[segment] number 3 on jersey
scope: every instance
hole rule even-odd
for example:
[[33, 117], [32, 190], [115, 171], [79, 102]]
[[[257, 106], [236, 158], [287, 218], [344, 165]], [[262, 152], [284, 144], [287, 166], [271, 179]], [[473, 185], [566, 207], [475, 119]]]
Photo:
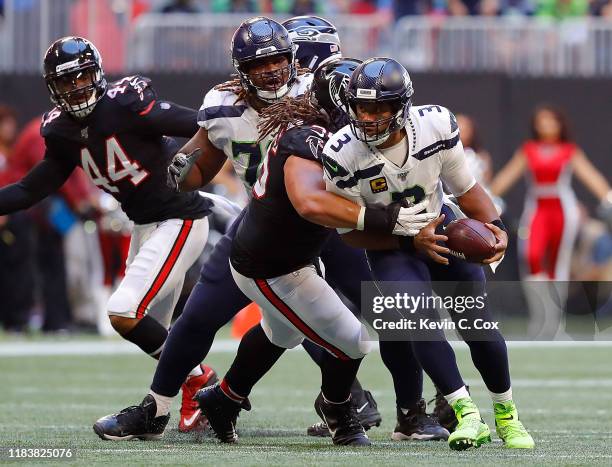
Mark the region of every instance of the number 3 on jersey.
[[[106, 142], [106, 149], [107, 173], [110, 179], [103, 176], [87, 148], [81, 149], [81, 162], [83, 169], [87, 174], [95, 185], [104, 190], [111, 193], [118, 193], [119, 189], [110, 182], [116, 182], [125, 178], [129, 178], [130, 182], [136, 186], [146, 179], [149, 174], [146, 170], [141, 169], [138, 163], [129, 159], [115, 137], [109, 137]], [[117, 160], [122, 168], [117, 171]]]

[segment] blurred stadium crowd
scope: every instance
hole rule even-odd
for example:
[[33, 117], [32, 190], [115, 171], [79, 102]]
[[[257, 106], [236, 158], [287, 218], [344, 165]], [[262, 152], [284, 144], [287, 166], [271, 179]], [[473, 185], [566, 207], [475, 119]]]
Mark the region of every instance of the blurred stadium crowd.
[[[110, 6], [115, 14], [126, 15], [129, 20], [134, 20], [141, 14], [149, 12], [174, 13], [248, 13], [302, 15], [309, 14], [329, 15], [346, 14], [368, 14], [379, 13], [388, 15], [389, 19], [398, 19], [407, 15], [438, 15], [461, 16], [474, 15], [491, 16], [522, 15], [560, 19], [592, 15], [612, 18], [612, 3], [608, 0], [324, 0], [130, 0], [112, 0]], [[0, 0], [0, 14], [4, 15], [4, 10], [8, 4], [20, 9], [32, 8], [38, 0]], [[86, 1], [74, 0], [74, 8], [79, 8], [78, 4]]]

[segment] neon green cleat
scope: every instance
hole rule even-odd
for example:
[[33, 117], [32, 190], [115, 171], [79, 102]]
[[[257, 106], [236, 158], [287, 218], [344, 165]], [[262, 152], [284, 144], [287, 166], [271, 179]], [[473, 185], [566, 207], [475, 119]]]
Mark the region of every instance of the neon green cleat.
[[505, 447], [515, 449], [533, 449], [535, 446], [534, 440], [520, 421], [516, 407], [513, 401], [509, 401], [501, 403], [494, 403], [494, 409], [496, 429], [498, 436], [503, 440]]
[[491, 442], [490, 429], [482, 420], [478, 409], [470, 397], [460, 399], [452, 405], [454, 411], [458, 420], [458, 425], [448, 439], [449, 447], [454, 450], [465, 450], [473, 447], [477, 448], [486, 443]]

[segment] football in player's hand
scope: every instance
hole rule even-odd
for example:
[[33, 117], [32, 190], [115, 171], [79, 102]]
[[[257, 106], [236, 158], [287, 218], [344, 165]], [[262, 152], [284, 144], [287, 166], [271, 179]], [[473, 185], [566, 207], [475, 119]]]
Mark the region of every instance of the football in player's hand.
[[474, 219], [461, 219], [450, 222], [443, 233], [449, 238], [445, 245], [451, 250], [451, 254], [468, 262], [479, 263], [495, 254], [495, 246], [497, 241], [492, 231], [487, 228], [482, 222]]

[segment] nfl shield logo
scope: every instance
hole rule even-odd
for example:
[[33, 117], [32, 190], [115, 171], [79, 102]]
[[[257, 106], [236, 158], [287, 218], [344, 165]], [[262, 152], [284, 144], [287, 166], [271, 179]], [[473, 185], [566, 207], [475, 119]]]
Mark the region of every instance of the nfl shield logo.
[[402, 181], [406, 181], [408, 173], [409, 172], [402, 172], [398, 174], [398, 178]]

